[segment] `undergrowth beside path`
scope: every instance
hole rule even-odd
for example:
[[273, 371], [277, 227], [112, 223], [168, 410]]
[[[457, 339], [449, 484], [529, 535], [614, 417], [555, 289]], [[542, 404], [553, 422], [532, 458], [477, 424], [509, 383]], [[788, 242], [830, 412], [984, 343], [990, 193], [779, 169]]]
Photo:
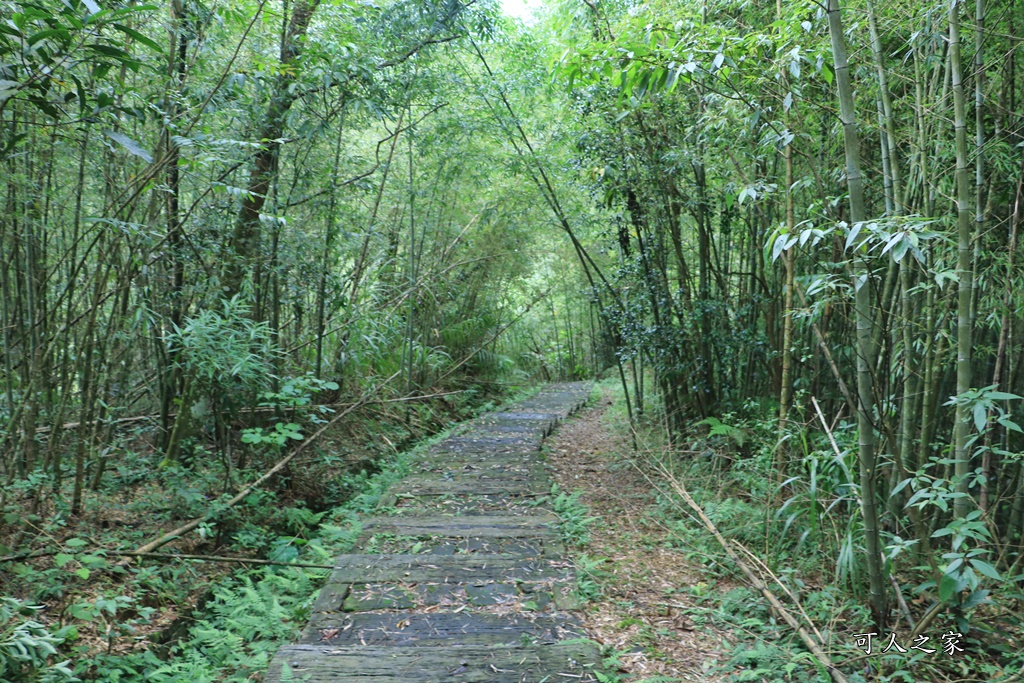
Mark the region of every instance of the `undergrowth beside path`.
[[[698, 565], [673, 546], [672, 535], [659, 513], [658, 498], [645, 476], [632, 464], [629, 435], [620, 427], [626, 422], [621, 397], [615, 385], [604, 383], [597, 386], [591, 406], [563, 425], [547, 444], [549, 462], [562, 494], [577, 501], [568, 518], [571, 526], [580, 529], [579, 520], [592, 519], [568, 541], [574, 542], [581, 593], [592, 600], [582, 612], [584, 625], [593, 639], [606, 648], [606, 655], [625, 677], [637, 681], [674, 680], [712, 682], [727, 680], [717, 669], [731, 643], [730, 635], [700, 618], [699, 626], [692, 615], [706, 609], [700, 599], [715, 589]], [[562, 511], [564, 525], [568, 515]]]
[[[153, 536], [153, 525], [109, 526], [109, 510], [67, 528], [56, 526], [52, 538], [65, 552], [6, 563], [0, 576], [22, 588], [18, 599], [6, 597], [0, 605], [0, 680], [7, 681], [213, 682], [248, 681], [258, 678], [279, 646], [291, 639], [308, 617], [310, 605], [329, 569], [312, 567], [247, 565], [245, 559], [329, 566], [335, 556], [350, 549], [361, 530], [359, 519], [376, 509], [383, 490], [405, 474], [411, 454], [444, 438], [448, 429], [417, 441], [412, 449], [397, 450], [394, 445], [416, 439], [401, 421], [381, 421], [377, 412], [328, 432], [313, 453], [292, 465], [287, 475], [252, 493], [237, 510], [166, 547], [166, 553], [240, 557], [237, 563], [179, 560], [170, 557], [119, 564], [102, 546], [133, 545], [138, 535]], [[126, 522], [137, 508], [158, 523], [163, 517], [145, 507], [146, 498], [112, 490], [109, 496], [126, 508]], [[177, 501], [190, 493], [203, 502], [201, 468], [181, 472], [182, 490], [170, 488]], [[493, 401], [459, 404], [461, 419], [495, 408]], [[173, 478], [176, 471], [158, 469], [135, 489], [143, 494], [155, 483], [154, 477]], [[425, 433], [435, 432], [444, 421], [417, 421]], [[535, 388], [515, 393], [516, 400], [534, 392]]]
[[[739, 448], [734, 437], [706, 421], [694, 425], [683, 446], [666, 447], [661, 424], [640, 421], [634, 451], [619, 384], [607, 381], [597, 384], [591, 406], [563, 426], [547, 445], [565, 528], [574, 530], [568, 540], [575, 550], [581, 595], [590, 599], [583, 618], [591, 637], [605, 647], [606, 664], [619, 669], [619, 680], [784, 683], [828, 683], [835, 678], [853, 683], [915, 683], [926, 680], [967, 682], [998, 680], [999, 664], [980, 632], [960, 641], [967, 651], [944, 652], [942, 635], [956, 626], [937, 622], [927, 629], [929, 652], [886, 648], [889, 637], [875, 638], [873, 652], [867, 655], [858, 634], [870, 631], [870, 615], [856, 586], [832, 575], [827, 544], [815, 543], [773, 494], [771, 480], [758, 481], [760, 463], [772, 461], [748, 454], [761, 445], [756, 428], [744, 428], [746, 452]], [[830, 671], [737, 565], [736, 557], [813, 638], [819, 652], [837, 667]], [[911, 643], [910, 630], [900, 627], [897, 642]], [[686, 502], [687, 494], [701, 510], [702, 520]], [[722, 537], [720, 542], [708, 528], [711, 524]]]

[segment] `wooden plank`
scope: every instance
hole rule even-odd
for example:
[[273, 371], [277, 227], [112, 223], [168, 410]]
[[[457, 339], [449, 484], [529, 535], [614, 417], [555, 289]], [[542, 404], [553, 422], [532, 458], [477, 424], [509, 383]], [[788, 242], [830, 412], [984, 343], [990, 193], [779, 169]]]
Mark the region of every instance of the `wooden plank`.
[[523, 558], [535, 558], [545, 555], [545, 541], [548, 537], [518, 538], [504, 538], [500, 537], [480, 538], [469, 537], [453, 538], [429, 535], [425, 536], [400, 536], [385, 532], [372, 534], [364, 540], [360, 539], [356, 549], [363, 554], [401, 554], [449, 556], [454, 555], [512, 555]]
[[525, 432], [546, 431], [552, 421], [551, 419], [519, 419], [503, 417], [493, 417], [489, 416], [466, 423], [465, 430], [457, 436], [466, 436], [473, 433], [482, 433], [486, 435], [497, 429], [502, 429], [514, 432]]
[[528, 457], [536, 457], [540, 450], [539, 444], [513, 445], [498, 446], [492, 445], [460, 444], [457, 448], [451, 446], [445, 441], [432, 447], [424, 453], [423, 458], [430, 458], [445, 457], [468, 458], [484, 456], [489, 457], [507, 457], [511, 458]]
[[564, 606], [567, 593], [573, 593], [574, 582], [549, 579], [544, 581], [528, 582], [508, 582], [488, 581], [469, 583], [365, 584], [353, 584], [350, 591], [339, 607], [324, 611], [335, 612], [339, 611], [357, 613], [384, 610], [404, 610], [440, 607], [451, 612], [475, 606], [503, 605], [512, 609], [539, 611], [554, 602], [554, 610], [576, 608]]
[[381, 646], [334, 646], [326, 644], [287, 646], [272, 660], [264, 683], [278, 683], [287, 679], [281, 674], [286, 666], [292, 680], [314, 683], [330, 683], [370, 681], [374, 683], [539, 683], [543, 681], [567, 681], [590, 683], [597, 680], [594, 673], [601, 658], [595, 645], [581, 642], [547, 644], [490, 646], [472, 645], [426, 648], [400, 648]]
[[541, 482], [547, 483], [549, 478], [546, 470], [539, 463], [532, 466], [498, 465], [486, 467], [460, 467], [454, 469], [441, 465], [428, 468], [406, 478], [405, 483], [410, 486], [422, 485], [437, 486], [471, 486], [477, 484], [506, 484], [513, 486], [526, 483]]
[[533, 479], [513, 481], [505, 480], [485, 480], [440, 481], [424, 479], [411, 478], [394, 486], [391, 490], [393, 496], [477, 494], [482, 495], [499, 494], [503, 493], [512, 496], [535, 494], [539, 495], [547, 492], [550, 488], [550, 482], [545, 480], [538, 481]]
[[359, 540], [358, 548], [366, 553], [371, 547], [375, 553], [402, 554], [413, 554], [425, 556], [424, 562], [431, 562], [430, 556], [473, 555], [514, 555], [525, 559], [534, 558], [556, 559], [564, 556], [565, 548], [556, 535], [520, 538], [492, 537], [397, 536], [390, 534], [374, 534]]
[[469, 583], [477, 581], [490, 581], [564, 579], [570, 573], [564, 563], [554, 563], [549, 560], [535, 560], [513, 555], [497, 555], [481, 554], [459, 555], [386, 554], [382, 555], [354, 554], [340, 556], [329, 579], [329, 584], [392, 583]]
[[546, 476], [547, 472], [539, 458], [530, 458], [522, 459], [505, 456], [469, 459], [438, 458], [426, 459], [411, 463], [410, 469], [418, 474], [413, 476], [431, 473], [447, 478], [458, 476], [466, 477], [473, 476], [496, 476], [508, 474], [542, 476]]
[[396, 534], [414, 536], [467, 537], [506, 537], [513, 538], [554, 535], [559, 519], [554, 515], [516, 516], [498, 515], [480, 515], [442, 516], [437, 516], [412, 518], [396, 517], [377, 517], [366, 520], [363, 525], [364, 533], [370, 531], [387, 531]]
[[553, 413], [544, 413], [517, 410], [511, 411], [488, 413], [476, 419], [475, 421], [484, 422], [491, 420], [506, 420], [529, 421], [557, 421], [557, 416]]
[[420, 647], [448, 644], [470, 645], [517, 644], [526, 639], [532, 642], [551, 643], [560, 640], [583, 637], [584, 631], [576, 620], [566, 615], [554, 615], [531, 613], [501, 615], [466, 610], [459, 612], [438, 612], [427, 614], [387, 613], [315, 613], [299, 639], [300, 644], [340, 646], [347, 645]]
[[491, 494], [481, 495], [469, 493], [447, 495], [420, 495], [404, 494], [394, 499], [395, 515], [418, 516], [442, 514], [480, 515], [493, 514], [512, 514], [527, 515], [545, 511], [534, 504], [533, 496], [515, 497], [502, 494]]
[[537, 468], [542, 473], [545, 461], [540, 452], [532, 452], [524, 454], [514, 454], [483, 452], [478, 453], [440, 454], [430, 454], [415, 460], [410, 464], [412, 471], [424, 471], [440, 468], [449, 471], [469, 471], [487, 468]]

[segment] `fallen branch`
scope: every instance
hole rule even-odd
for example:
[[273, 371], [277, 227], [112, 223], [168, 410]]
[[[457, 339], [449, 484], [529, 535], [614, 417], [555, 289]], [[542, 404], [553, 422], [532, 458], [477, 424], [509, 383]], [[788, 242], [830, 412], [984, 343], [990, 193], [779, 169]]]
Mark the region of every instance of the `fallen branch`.
[[718, 530], [716, 526], [692, 497], [682, 483], [677, 480], [671, 472], [662, 467], [662, 473], [675, 491], [694, 511], [704, 526], [716, 539], [730, 559], [739, 567], [750, 583], [769, 603], [773, 609], [795, 632], [821, 665], [827, 669], [835, 683], [850, 683], [844, 674], [835, 666], [817, 638], [808, 631], [782, 604], [778, 598], [765, 584], [761, 577], [754, 572], [739, 556]]
[[[360, 402], [356, 404], [326, 403], [310, 404], [305, 408], [317, 408], [321, 407], [334, 408], [346, 408], [356, 405], [369, 405], [412, 401], [463, 393], [467, 390], [459, 390], [420, 396], [411, 396], [388, 399], [379, 399]], [[154, 421], [160, 418], [160, 414], [148, 414], [109, 419], [100, 419], [87, 422], [86, 426], [92, 426], [97, 424], [110, 425], [124, 424], [149, 420]], [[281, 409], [273, 406], [260, 406], [258, 407], [244, 407], [237, 410], [239, 414], [273, 413]], [[82, 422], [67, 422], [60, 426], [62, 430], [78, 429], [82, 427]], [[53, 426], [42, 426], [35, 429], [38, 434], [45, 434], [52, 431]], [[176, 417], [176, 413], [169, 413], [167, 417], [172, 419]]]
[[[227, 563], [232, 563], [322, 569], [335, 569], [334, 565], [328, 565], [309, 563], [299, 563], [249, 558], [208, 555], [182, 554], [129, 551], [122, 551], [103, 549], [95, 549], [105, 554], [118, 557], [137, 557], [162, 559], [188, 560]], [[30, 553], [0, 557], [0, 563], [32, 558], [51, 556], [58, 554], [62, 550], [40, 550]]]
[[[400, 370], [368, 392], [358, 401], [343, 411], [339, 413], [303, 442], [292, 452], [281, 460], [264, 474], [225, 503], [223, 509], [232, 507], [242, 500], [251, 492], [265, 482], [282, 469], [298, 455], [302, 452], [338, 421], [363, 405], [369, 402], [370, 398], [400, 374]], [[212, 514], [194, 519], [155, 540], [138, 547], [134, 553], [149, 553], [195, 529], [201, 524], [211, 518]]]
[[124, 551], [106, 551], [111, 555], [129, 557], [138, 557], [162, 559], [173, 559], [203, 561], [212, 562], [295, 567], [321, 569], [334, 569], [335, 565], [329, 565], [310, 563], [298, 563], [248, 558], [240, 558], [224, 556], [216, 556], [185, 554], [142, 552], [134, 551], [130, 552]]

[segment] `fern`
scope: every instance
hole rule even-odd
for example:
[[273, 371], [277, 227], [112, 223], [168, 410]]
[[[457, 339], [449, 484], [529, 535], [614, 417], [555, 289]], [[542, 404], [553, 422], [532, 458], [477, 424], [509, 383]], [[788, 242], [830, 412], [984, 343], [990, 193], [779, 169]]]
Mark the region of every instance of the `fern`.
[[743, 429], [724, 423], [716, 417], [708, 417], [696, 423], [696, 426], [705, 426], [709, 427], [709, 436], [722, 436], [732, 440], [738, 447], [742, 448], [746, 442], [747, 434]]
[[582, 492], [578, 491], [571, 494], [559, 491], [558, 484], [554, 484], [551, 491], [552, 496], [549, 501], [553, 511], [560, 519], [559, 527], [566, 545], [585, 545], [589, 540], [589, 527], [600, 518], [588, 515], [589, 510], [586, 505], [579, 500]]
[[50, 659], [58, 654], [57, 648], [72, 632], [69, 626], [54, 632], [49, 631], [43, 624], [30, 618], [35, 611], [42, 609], [9, 597], [1, 597], [0, 602], [0, 680], [12, 683], [28, 682], [55, 683], [59, 681], [78, 681], [67, 666], [68, 662], [50, 663]]

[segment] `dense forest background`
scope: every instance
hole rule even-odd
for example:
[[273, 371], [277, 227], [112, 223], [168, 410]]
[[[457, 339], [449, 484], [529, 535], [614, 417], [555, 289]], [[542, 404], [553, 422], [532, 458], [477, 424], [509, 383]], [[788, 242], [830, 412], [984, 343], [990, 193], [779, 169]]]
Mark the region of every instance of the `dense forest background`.
[[[860, 631], [958, 632], [971, 641], [985, 680], [1021, 670], [1019, 610], [1024, 569], [1024, 440], [1017, 415], [1024, 390], [1024, 325], [1017, 246], [1024, 196], [1024, 135], [1016, 52], [1024, 9], [1016, 1], [751, 3], [723, 0], [552, 2], [524, 24], [488, 0], [305, 1], [2, 2], [0, 6], [0, 297], [3, 335], [0, 397], [2, 582], [0, 676], [12, 679], [158, 680], [158, 655], [133, 653], [130, 632], [195, 599], [172, 564], [134, 564], [117, 553], [230, 549], [290, 561], [329, 511], [361, 494], [384, 455], [528, 384], [608, 375], [618, 381], [636, 447], [663, 467], [716, 473], [721, 486], [696, 493], [713, 518], [748, 538], [791, 587], [804, 580], [849, 602]], [[60, 615], [28, 617], [41, 604], [60, 606]]]

